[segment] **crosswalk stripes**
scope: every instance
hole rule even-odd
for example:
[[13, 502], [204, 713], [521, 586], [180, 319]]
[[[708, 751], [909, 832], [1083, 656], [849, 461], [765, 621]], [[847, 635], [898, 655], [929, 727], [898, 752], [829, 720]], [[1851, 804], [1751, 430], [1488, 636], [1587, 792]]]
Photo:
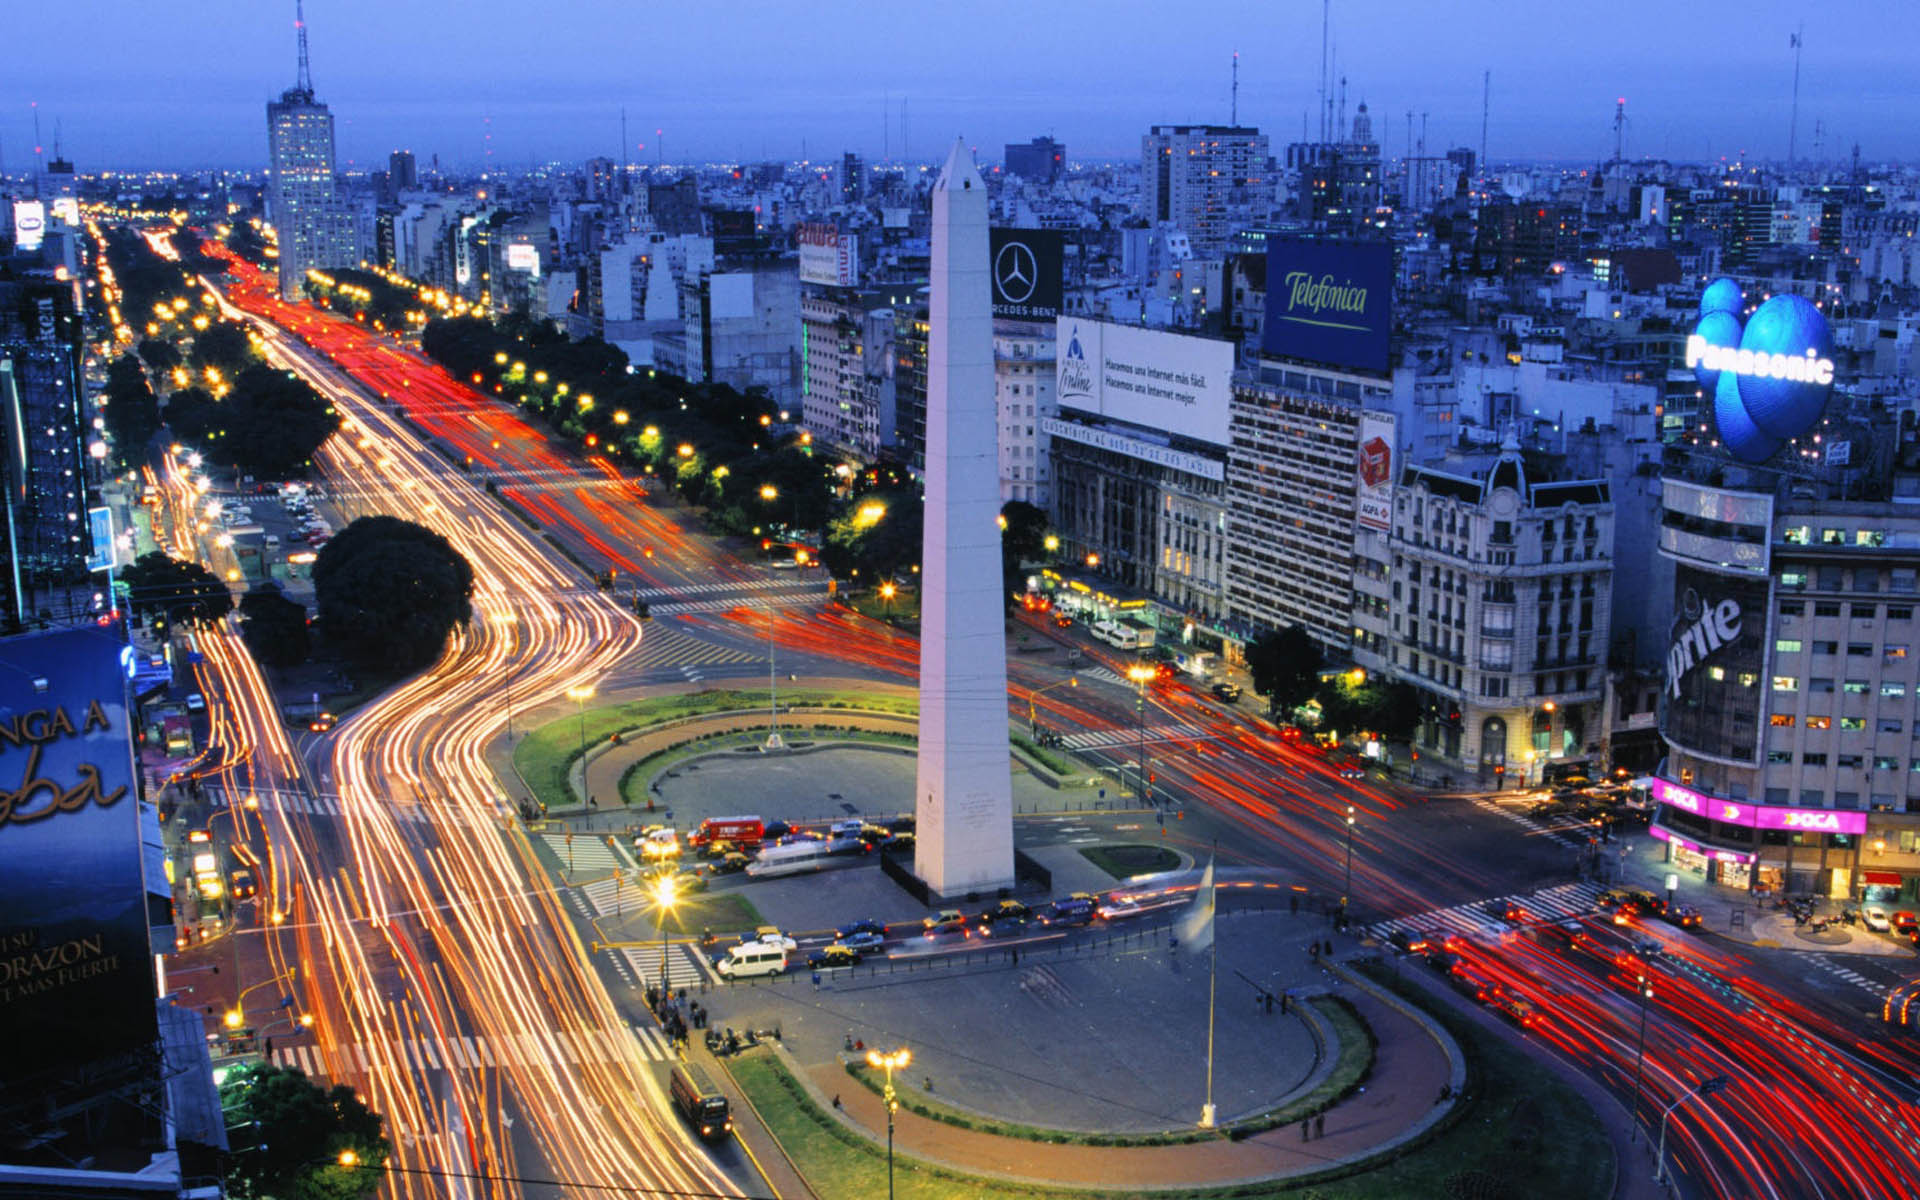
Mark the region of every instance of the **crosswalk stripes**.
[[704, 597], [727, 593], [780, 590], [793, 592], [797, 595], [811, 595], [824, 596], [826, 592], [825, 581], [817, 584], [781, 578], [768, 578], [740, 581], [701, 583], [642, 589], [636, 593], [637, 599], [648, 603], [673, 598]]
[[627, 864], [607, 843], [604, 835], [587, 833], [572, 835], [572, 845], [568, 844], [568, 833], [542, 832], [539, 836], [555, 856], [562, 868], [578, 872], [607, 872]]
[[[720, 982], [720, 977], [709, 962], [689, 944], [668, 944], [666, 958], [669, 988], [688, 987], [710, 982]], [[635, 974], [635, 982], [657, 984], [660, 976], [661, 948], [656, 945], [619, 948], [619, 957]]]
[[[541, 1064], [559, 1060], [576, 1063], [600, 1063], [622, 1061], [633, 1055], [650, 1062], [671, 1062], [677, 1057], [663, 1034], [649, 1026], [581, 1031], [551, 1030], [539, 1036], [502, 1039], [459, 1037], [440, 1042], [429, 1038], [373, 1044], [356, 1043], [335, 1048], [335, 1055], [350, 1071], [365, 1072], [378, 1062], [395, 1061], [406, 1064], [416, 1073], [460, 1071]], [[275, 1048], [270, 1058], [274, 1065], [297, 1068], [312, 1079], [331, 1079], [325, 1057], [317, 1046], [302, 1044]]]
[[1850, 968], [1841, 965], [1828, 956], [1819, 954], [1810, 954], [1806, 957], [1817, 966], [1841, 979], [1873, 994], [1877, 997], [1883, 997], [1887, 991], [1887, 987]]
[[1479, 936], [1497, 936], [1510, 930], [1511, 926], [1488, 910], [1489, 905], [1508, 902], [1518, 904], [1534, 919], [1554, 920], [1593, 913], [1604, 886], [1593, 881], [1558, 885], [1540, 890], [1474, 901], [1373, 923], [1365, 927], [1364, 932], [1371, 937], [1386, 938], [1395, 932], [1424, 933], [1439, 931]]
[[644, 631], [634, 670], [641, 671], [662, 668], [681, 668], [765, 661], [763, 654], [709, 641], [668, 625], [654, 623]]
[[1111, 684], [1125, 684], [1129, 682], [1115, 671], [1105, 667], [1093, 667], [1076, 672], [1081, 678]]
[[1542, 833], [1550, 840], [1570, 848], [1578, 848], [1585, 844], [1585, 836], [1570, 836], [1573, 830], [1586, 830], [1587, 826], [1572, 817], [1556, 817], [1550, 825], [1515, 808], [1484, 797], [1479, 797], [1472, 800], [1474, 806], [1517, 823], [1532, 832]]
[[[1117, 728], [1113, 729], [1088, 731], [1065, 736], [1060, 743], [1066, 749], [1080, 751], [1138, 744], [1143, 738], [1139, 728]], [[1156, 742], [1205, 737], [1208, 732], [1201, 727], [1185, 723], [1148, 726], [1144, 734], [1145, 741]]]
[[679, 603], [653, 604], [650, 612], [657, 617], [695, 613], [722, 612], [737, 608], [758, 609], [779, 609], [824, 603], [829, 598], [825, 592], [729, 597]]
[[[312, 816], [339, 818], [344, 815], [344, 805], [338, 794], [322, 792], [310, 795], [299, 789], [256, 788], [250, 794], [258, 798], [260, 810], [264, 812], [282, 811]], [[382, 806], [387, 815], [398, 821], [421, 824], [440, 823], [465, 825], [470, 824], [492, 824], [491, 813], [475, 813], [454, 809], [433, 810], [421, 805], [388, 801]]]

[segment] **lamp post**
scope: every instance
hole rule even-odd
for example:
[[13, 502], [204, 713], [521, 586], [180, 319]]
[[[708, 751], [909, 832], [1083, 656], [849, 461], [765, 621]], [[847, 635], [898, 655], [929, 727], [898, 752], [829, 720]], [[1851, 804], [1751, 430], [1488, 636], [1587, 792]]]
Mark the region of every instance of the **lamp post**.
[[1345, 880], [1340, 906], [1343, 923], [1350, 902], [1353, 855], [1353, 841], [1356, 822], [1356, 809], [1350, 805], [1346, 809], [1345, 823], [1346, 829], [1346, 849]]
[[1147, 685], [1156, 677], [1156, 670], [1146, 663], [1136, 663], [1128, 668], [1128, 678], [1137, 684], [1136, 702], [1138, 725], [1139, 782], [1143, 798], [1151, 805], [1152, 799], [1147, 767], [1145, 714]]
[[668, 991], [668, 933], [667, 924], [678, 901], [677, 886], [672, 876], [664, 873], [657, 877], [653, 887], [653, 897], [657, 907], [661, 939], [660, 970], [660, 986], [663, 994]]
[[594, 689], [590, 686], [584, 685], [566, 689], [566, 696], [576, 701], [578, 713], [581, 766], [581, 790], [583, 802], [589, 800], [587, 780], [586, 745], [584, 726], [584, 701], [594, 695]]
[[1668, 1119], [1676, 1108], [1695, 1095], [1708, 1096], [1725, 1090], [1731, 1082], [1730, 1077], [1722, 1075], [1701, 1081], [1666, 1107], [1663, 1111], [1656, 1157], [1655, 1182], [1665, 1182], [1664, 1159], [1664, 1149]]
[[1642, 1076], [1648, 1005], [1654, 994], [1650, 979], [1644, 975], [1639, 975], [1636, 988], [1640, 1001], [1640, 1017], [1638, 1031], [1633, 1097], [1630, 1113], [1634, 1140], [1638, 1135], [1638, 1109], [1642, 1086]]
[[1078, 684], [1077, 676], [1071, 676], [1066, 680], [1060, 681], [1029, 692], [1029, 718], [1030, 736], [1037, 736], [1037, 711], [1035, 702], [1038, 695], [1062, 686], [1069, 686], [1077, 688]]
[[889, 579], [880, 586], [879, 593], [885, 604], [886, 617], [890, 622], [891, 616], [891, 604], [897, 592], [897, 586]]
[[893, 1163], [894, 1115], [898, 1107], [893, 1080], [894, 1072], [905, 1068], [911, 1061], [910, 1049], [902, 1047], [884, 1055], [876, 1050], [869, 1050], [866, 1056], [869, 1067], [881, 1069], [885, 1072], [886, 1080], [883, 1096], [888, 1118], [888, 1200], [893, 1200], [894, 1194]]

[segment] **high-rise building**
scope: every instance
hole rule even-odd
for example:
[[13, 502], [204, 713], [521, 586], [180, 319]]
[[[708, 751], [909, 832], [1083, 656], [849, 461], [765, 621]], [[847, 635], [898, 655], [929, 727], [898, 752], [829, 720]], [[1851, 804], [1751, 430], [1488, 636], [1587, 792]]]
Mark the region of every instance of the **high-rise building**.
[[392, 192], [397, 194], [404, 191], [417, 189], [419, 185], [418, 171], [415, 156], [411, 150], [394, 150], [389, 154], [388, 185]]
[[335, 148], [333, 118], [328, 107], [316, 100], [310, 76], [304, 19], [297, 20], [299, 54], [296, 85], [267, 105], [269, 148], [266, 198], [268, 218], [276, 230], [280, 292], [285, 299], [297, 298], [309, 269], [342, 266], [352, 262], [350, 220], [335, 198]]
[[92, 588], [83, 563], [90, 551], [82, 375], [82, 335], [73, 282], [0, 282], [0, 451], [0, 479], [5, 489], [5, 516], [10, 565], [0, 589], [5, 601], [0, 623], [15, 629], [44, 615], [60, 622], [87, 610]]
[[846, 151], [841, 160], [838, 183], [842, 202], [852, 204], [862, 202], [867, 196], [867, 173], [863, 158], [855, 153]]
[[1196, 254], [1205, 257], [1221, 254], [1235, 230], [1252, 222], [1263, 195], [1270, 193], [1268, 138], [1253, 127], [1187, 125], [1154, 127], [1142, 138], [1143, 214], [1149, 222], [1170, 222], [1188, 234]]
[[1036, 137], [1026, 144], [1006, 144], [1004, 154], [1004, 168], [1006, 172], [1036, 183], [1052, 184], [1066, 171], [1066, 146], [1050, 137]]

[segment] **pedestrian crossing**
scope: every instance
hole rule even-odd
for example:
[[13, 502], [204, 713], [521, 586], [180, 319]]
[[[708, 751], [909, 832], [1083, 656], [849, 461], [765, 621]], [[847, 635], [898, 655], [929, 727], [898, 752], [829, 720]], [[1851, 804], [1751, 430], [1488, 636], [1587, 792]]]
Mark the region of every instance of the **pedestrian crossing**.
[[763, 610], [796, 607], [825, 602], [828, 597], [825, 591], [813, 592], [792, 592], [776, 594], [742, 595], [683, 602], [651, 604], [651, 615], [659, 617], [698, 613], [723, 612], [739, 608]]
[[1808, 954], [1806, 958], [1823, 970], [1846, 982], [1865, 990], [1879, 998], [1883, 998], [1888, 990], [1887, 985], [1879, 983], [1862, 974], [1835, 961], [1830, 956], [1819, 954]]
[[1131, 686], [1129, 681], [1116, 672], [1106, 667], [1098, 666], [1079, 670], [1075, 672], [1082, 679], [1118, 685], [1127, 685]]
[[[666, 948], [665, 958], [669, 988], [691, 987], [720, 982], [720, 977], [712, 965], [695, 947], [685, 943], [669, 943]], [[624, 981], [637, 986], [655, 985], [659, 983], [663, 949], [657, 944], [647, 945], [618, 947], [613, 957], [614, 968]]]
[[1139, 745], [1143, 740], [1149, 743], [1200, 738], [1211, 736], [1203, 727], [1186, 723], [1148, 726], [1143, 734], [1137, 727], [1087, 731], [1065, 736], [1059, 745], [1068, 750], [1082, 751]]
[[581, 833], [570, 835], [564, 832], [542, 832], [539, 836], [555, 856], [562, 869], [582, 874], [611, 872], [630, 864], [607, 843], [603, 834]]
[[1489, 910], [1489, 906], [1511, 902], [1520, 906], [1535, 920], [1554, 920], [1592, 914], [1606, 886], [1591, 881], [1558, 885], [1540, 890], [1484, 899], [1377, 922], [1365, 927], [1363, 932], [1370, 937], [1385, 938], [1399, 931], [1421, 934], [1438, 931], [1483, 937], [1498, 937], [1514, 928]]
[[[296, 789], [274, 788], [255, 788], [250, 794], [256, 797], [262, 812], [283, 812], [338, 819], [345, 815], [345, 804], [337, 793], [320, 792], [312, 794]], [[403, 803], [389, 798], [379, 803], [387, 815], [402, 823], [470, 826], [493, 824], [493, 815], [452, 808], [434, 809], [415, 803]]]
[[[674, 1062], [677, 1057], [664, 1035], [654, 1028], [638, 1027], [547, 1031], [538, 1035], [503, 1038], [472, 1037], [396, 1040], [380, 1043], [355, 1043], [333, 1047], [333, 1058], [350, 1074], [364, 1074], [381, 1065], [396, 1065], [416, 1076], [443, 1071], [468, 1071], [547, 1064], [557, 1061], [585, 1064], [627, 1061], [635, 1057], [651, 1062]], [[297, 1068], [314, 1080], [335, 1079], [319, 1047], [301, 1044], [274, 1048], [269, 1059], [274, 1065]]]
[[1526, 828], [1529, 832], [1543, 835], [1549, 840], [1572, 849], [1583, 848], [1592, 834], [1591, 825], [1576, 818], [1562, 814], [1543, 820], [1531, 816], [1517, 808], [1485, 797], [1477, 797], [1471, 801], [1474, 806], [1514, 822]]
[[764, 578], [740, 581], [698, 583], [642, 589], [633, 594], [636, 599], [648, 603], [695, 597], [712, 597], [717, 595], [780, 590], [794, 592], [798, 594], [824, 596], [827, 592], [825, 579], [818, 582], [788, 578]]
[[682, 629], [655, 622], [644, 631], [634, 665], [623, 669], [638, 673], [675, 668], [696, 682], [701, 667], [765, 662], [765, 654], [703, 639]]

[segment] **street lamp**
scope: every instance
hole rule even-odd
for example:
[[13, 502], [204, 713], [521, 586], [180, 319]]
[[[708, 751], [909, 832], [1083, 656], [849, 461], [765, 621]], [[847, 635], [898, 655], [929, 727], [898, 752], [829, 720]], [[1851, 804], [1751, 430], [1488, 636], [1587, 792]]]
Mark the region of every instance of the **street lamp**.
[[1722, 1075], [1704, 1080], [1678, 1098], [1663, 1111], [1658, 1145], [1656, 1155], [1656, 1167], [1655, 1182], [1665, 1182], [1664, 1163], [1664, 1148], [1668, 1119], [1674, 1109], [1693, 1096], [1709, 1096], [1724, 1090], [1730, 1085], [1730, 1077]]
[[594, 695], [594, 689], [589, 684], [566, 689], [566, 696], [576, 701], [578, 711], [581, 766], [581, 789], [583, 799], [587, 799], [587, 781], [585, 755], [586, 749], [584, 726], [584, 701]]
[[668, 990], [668, 933], [667, 924], [679, 899], [676, 882], [671, 875], [663, 873], [656, 877], [652, 890], [657, 909], [661, 938], [660, 973], [660, 986], [663, 996]]
[[1345, 881], [1341, 903], [1341, 916], [1345, 917], [1350, 900], [1353, 856], [1353, 840], [1356, 822], [1356, 811], [1353, 805], [1348, 805], [1346, 811], [1345, 823], [1346, 827], [1346, 850]]
[[1639, 1099], [1642, 1088], [1642, 1076], [1648, 1005], [1654, 994], [1650, 979], [1643, 974], [1637, 977], [1636, 990], [1640, 999], [1640, 1018], [1639, 1022], [1633, 1097], [1630, 1114], [1634, 1137], [1637, 1141]]
[[1146, 704], [1146, 687], [1157, 675], [1155, 668], [1145, 663], [1136, 663], [1128, 668], [1127, 677], [1137, 685], [1136, 703], [1138, 723], [1139, 755], [1139, 778], [1143, 799], [1151, 804], [1152, 800], [1147, 768], [1145, 712]]
[[885, 582], [880, 586], [879, 593], [885, 604], [886, 615], [890, 621], [891, 615], [891, 603], [897, 592], [897, 586], [890, 580]]
[[1029, 692], [1029, 714], [1030, 736], [1037, 736], [1037, 713], [1035, 701], [1038, 695], [1062, 686], [1078, 687], [1077, 675]]
[[868, 1050], [866, 1059], [869, 1066], [885, 1071], [886, 1080], [883, 1096], [888, 1118], [888, 1166], [889, 1200], [893, 1200], [894, 1192], [893, 1165], [894, 1115], [898, 1108], [893, 1079], [894, 1072], [905, 1068], [911, 1061], [910, 1049], [902, 1047], [885, 1054], [875, 1050]]

